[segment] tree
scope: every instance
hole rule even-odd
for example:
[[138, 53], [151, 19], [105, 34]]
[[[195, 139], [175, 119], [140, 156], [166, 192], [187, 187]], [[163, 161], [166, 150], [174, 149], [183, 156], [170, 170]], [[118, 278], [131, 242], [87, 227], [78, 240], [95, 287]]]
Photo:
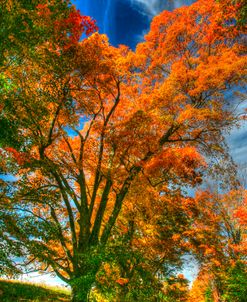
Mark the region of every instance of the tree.
[[198, 275], [196, 279], [194, 281], [191, 288], [188, 299], [188, 302], [212, 302], [213, 297], [214, 293], [212, 283], [211, 285], [212, 275], [207, 271], [201, 270]]
[[214, 192], [202, 192], [196, 195], [197, 203], [197, 216], [193, 221], [193, 229], [187, 232], [190, 238], [191, 249], [198, 260], [200, 272], [191, 292], [190, 302], [200, 298], [203, 301], [219, 301], [216, 299], [223, 299], [223, 301], [241, 301], [245, 296], [246, 270], [245, 264], [246, 258], [246, 228], [236, 219], [236, 214], [243, 205], [246, 197], [246, 191], [242, 189], [229, 191], [225, 194], [221, 194]]
[[[242, 46], [238, 38], [241, 32], [230, 33], [216, 24], [218, 7], [215, 2], [202, 0], [190, 7], [177, 10], [172, 13], [164, 12], [155, 18], [145, 42], [140, 44], [134, 54], [123, 46], [116, 48], [109, 45], [106, 37], [97, 33], [79, 43], [65, 44], [50, 50], [50, 44], [43, 44], [36, 49], [39, 60], [25, 59], [25, 64], [8, 69], [8, 78], [13, 88], [4, 101], [6, 118], [17, 123], [26, 142], [18, 151], [13, 148], [5, 148], [4, 155], [8, 157], [7, 170], [19, 177], [13, 185], [13, 191], [8, 195], [5, 210], [8, 215], [18, 215], [15, 237], [29, 255], [28, 263], [41, 270], [51, 270], [72, 287], [73, 301], [87, 301], [90, 291], [107, 256], [107, 248], [111, 243], [124, 207], [134, 207], [148, 201], [143, 196], [150, 194], [167, 203], [182, 196], [181, 187], [192, 187], [201, 182], [203, 172], [206, 168], [205, 155], [223, 154], [223, 131], [230, 128], [237, 120], [226, 103], [224, 94], [229, 88], [242, 83], [245, 59], [241, 56]], [[47, 49], [51, 51], [52, 59], [46, 56]]]
[[246, 268], [246, 264], [242, 262], [237, 262], [232, 266], [228, 269], [227, 273], [226, 284], [226, 289], [224, 294], [223, 297], [227, 302], [233, 301], [240, 302], [244, 302], [246, 298], [247, 290], [246, 292], [247, 273]]
[[[1, 247], [0, 260], [1, 266], [0, 275], [6, 274], [13, 275], [21, 272], [13, 261], [14, 258], [23, 255], [25, 252], [18, 241], [14, 239], [14, 233], [17, 229], [16, 222], [18, 215], [9, 215], [6, 211], [7, 200], [12, 193], [14, 177], [9, 177], [8, 173], [14, 171], [8, 168], [9, 161], [6, 156], [6, 152], [11, 152], [20, 162], [22, 159], [17, 150], [23, 150], [33, 143], [25, 135], [25, 125], [22, 116], [14, 113], [11, 108], [12, 106], [13, 95], [17, 94], [22, 88], [16, 86], [12, 77], [15, 72], [19, 71], [20, 78], [24, 76], [26, 65], [31, 64], [41, 67], [47, 71], [50, 70], [59, 73], [59, 68], [66, 69], [65, 56], [68, 60], [73, 45], [77, 43], [82, 33], [88, 34], [96, 29], [95, 22], [88, 17], [80, 15], [78, 11], [66, 1], [26, 1], [16, 0], [10, 1], [0, 0], [0, 24], [2, 29], [0, 35], [1, 42], [0, 49], [0, 158], [0, 200], [0, 227]], [[44, 68], [45, 64], [49, 68]], [[44, 118], [41, 114], [40, 119]]]

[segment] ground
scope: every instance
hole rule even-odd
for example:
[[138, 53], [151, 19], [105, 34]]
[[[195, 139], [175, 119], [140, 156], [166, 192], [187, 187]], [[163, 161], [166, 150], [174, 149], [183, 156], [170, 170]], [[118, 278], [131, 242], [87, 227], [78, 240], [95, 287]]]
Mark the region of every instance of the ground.
[[50, 301], [55, 302], [70, 302], [70, 291], [66, 289], [62, 289], [55, 287], [50, 287], [39, 285], [32, 284], [28, 283], [24, 283], [13, 281], [0, 280], [0, 302], [17, 302], [22, 301], [22, 302], [26, 301], [31, 302], [46, 302]]

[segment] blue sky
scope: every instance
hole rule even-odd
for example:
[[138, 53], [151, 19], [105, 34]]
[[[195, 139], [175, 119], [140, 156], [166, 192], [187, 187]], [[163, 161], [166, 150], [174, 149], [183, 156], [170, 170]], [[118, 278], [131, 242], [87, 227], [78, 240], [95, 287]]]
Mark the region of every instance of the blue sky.
[[97, 22], [100, 32], [108, 34], [111, 44], [116, 46], [120, 44], [128, 45], [130, 48], [134, 49], [136, 44], [143, 39], [143, 35], [148, 31], [151, 20], [153, 16], [166, 9], [169, 10], [185, 5], [191, 4], [194, 0], [74, 0], [72, 1], [81, 12], [94, 18]]

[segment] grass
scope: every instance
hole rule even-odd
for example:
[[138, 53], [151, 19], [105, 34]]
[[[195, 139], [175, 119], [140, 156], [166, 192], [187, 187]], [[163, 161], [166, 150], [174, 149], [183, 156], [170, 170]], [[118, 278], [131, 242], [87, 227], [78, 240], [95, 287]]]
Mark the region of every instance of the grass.
[[51, 287], [40, 285], [15, 281], [4, 280], [0, 280], [0, 302], [22, 302], [26, 301], [33, 302], [46, 302], [50, 301], [55, 302], [70, 302], [70, 291], [65, 289], [61, 289], [56, 287]]

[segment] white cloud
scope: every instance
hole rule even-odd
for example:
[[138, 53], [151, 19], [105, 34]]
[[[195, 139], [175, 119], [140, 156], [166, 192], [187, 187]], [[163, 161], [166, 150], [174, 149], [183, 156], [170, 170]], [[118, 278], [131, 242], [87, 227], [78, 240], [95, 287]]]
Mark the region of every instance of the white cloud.
[[134, 5], [139, 8], [142, 12], [147, 14], [153, 16], [159, 13], [160, 11], [160, 0], [131, 0], [132, 5]]
[[180, 7], [184, 5], [189, 5], [195, 1], [191, 0], [129, 0], [133, 6], [137, 8], [140, 12], [149, 16], [152, 17], [160, 13], [161, 11], [166, 10], [172, 10], [176, 8]]

